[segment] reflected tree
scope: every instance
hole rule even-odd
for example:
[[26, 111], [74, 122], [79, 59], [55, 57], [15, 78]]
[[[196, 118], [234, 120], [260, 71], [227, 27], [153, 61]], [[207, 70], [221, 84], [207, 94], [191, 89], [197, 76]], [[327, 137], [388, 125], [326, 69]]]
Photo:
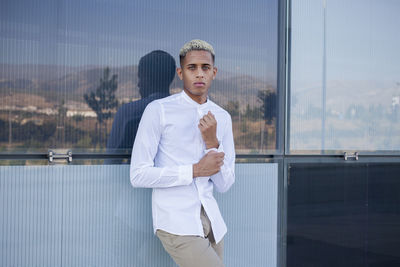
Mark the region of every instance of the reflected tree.
[[261, 103], [260, 111], [261, 111], [263, 118], [265, 122], [262, 126], [260, 130], [261, 133], [260, 138], [260, 146], [261, 150], [264, 146], [264, 131], [265, 132], [267, 136], [265, 138], [268, 141], [266, 142], [271, 141], [276, 139], [271, 136], [270, 137], [269, 131], [268, 129], [277, 131], [275, 130], [277, 129], [271, 129], [269, 128], [274, 128], [273, 125], [274, 121], [276, 121], [277, 111], [277, 93], [271, 90], [260, 90], [257, 95], [258, 99]]
[[257, 95], [258, 99], [261, 103], [261, 111], [263, 115], [263, 119], [265, 120], [266, 124], [272, 124], [274, 118], [276, 118], [277, 112], [277, 105], [276, 107], [277, 101], [277, 96], [275, 92], [268, 90], [260, 90]]
[[56, 137], [57, 143], [63, 147], [65, 146], [65, 121], [68, 109], [65, 107], [65, 101], [63, 98], [56, 107], [58, 111], [57, 120]]
[[107, 133], [107, 120], [111, 118], [113, 111], [117, 109], [119, 104], [115, 94], [118, 87], [117, 75], [115, 73], [111, 76], [109, 67], [105, 67], [102, 78], [100, 78], [100, 83], [95, 92], [91, 92], [90, 94], [85, 94], [84, 98], [89, 107], [95, 112], [97, 116], [96, 129], [98, 142], [103, 145], [104, 138]]
[[254, 121], [260, 120], [261, 116], [261, 107], [255, 107], [251, 108], [250, 105], [251, 104], [247, 104], [246, 108], [244, 112], [244, 117], [249, 120]]
[[224, 107], [227, 112], [233, 117], [235, 117], [239, 116], [239, 102], [237, 101], [229, 101], [225, 107]]

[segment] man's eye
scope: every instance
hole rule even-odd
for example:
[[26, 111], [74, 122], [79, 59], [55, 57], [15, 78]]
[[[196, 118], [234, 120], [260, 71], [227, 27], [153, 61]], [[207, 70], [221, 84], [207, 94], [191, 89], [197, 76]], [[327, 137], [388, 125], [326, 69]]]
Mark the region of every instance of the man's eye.
[[211, 68], [208, 66], [203, 66], [202, 69], [205, 70], [209, 70]]
[[196, 68], [193, 66], [189, 66], [188, 69], [190, 70], [194, 70]]

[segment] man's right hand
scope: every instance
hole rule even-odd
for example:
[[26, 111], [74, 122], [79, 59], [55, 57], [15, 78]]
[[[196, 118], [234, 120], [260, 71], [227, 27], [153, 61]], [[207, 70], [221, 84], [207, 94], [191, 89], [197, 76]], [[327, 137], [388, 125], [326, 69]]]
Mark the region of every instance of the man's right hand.
[[223, 159], [224, 161], [224, 155], [226, 155], [222, 152], [210, 151], [196, 164], [193, 165], [193, 177], [199, 177], [210, 176], [220, 171], [220, 167], [224, 164]]

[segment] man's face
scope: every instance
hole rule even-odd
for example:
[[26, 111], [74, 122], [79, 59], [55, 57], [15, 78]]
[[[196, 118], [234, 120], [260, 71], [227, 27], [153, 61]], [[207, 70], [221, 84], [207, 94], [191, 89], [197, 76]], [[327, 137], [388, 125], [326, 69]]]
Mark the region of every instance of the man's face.
[[188, 52], [183, 60], [181, 68], [177, 68], [177, 73], [181, 80], [183, 80], [185, 92], [195, 101], [201, 104], [206, 102], [209, 87], [211, 86], [212, 81], [215, 77], [218, 69], [214, 66], [211, 53], [207, 51], [199, 50], [194, 50], [189, 52]]

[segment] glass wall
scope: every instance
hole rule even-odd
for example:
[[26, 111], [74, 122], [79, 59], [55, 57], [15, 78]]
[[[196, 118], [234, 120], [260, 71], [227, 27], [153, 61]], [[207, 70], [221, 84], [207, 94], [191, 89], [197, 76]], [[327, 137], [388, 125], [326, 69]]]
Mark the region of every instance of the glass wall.
[[[225, 245], [225, 264], [232, 266], [398, 266], [400, 261], [395, 249], [400, 246], [399, 212], [400, 112], [400, 60], [398, 32], [400, 3], [394, 0], [339, 0], [193, 1], [65, 0], [0, 1], [0, 166], [0, 199], [0, 247], [0, 265], [9, 266], [175, 266], [151, 231], [151, 195], [149, 190], [132, 188], [129, 183], [128, 164], [131, 150], [140, 118], [146, 105], [155, 99], [182, 92], [183, 85], [173, 70], [179, 65], [178, 53], [183, 44], [192, 39], [204, 39], [215, 47], [218, 72], [209, 93], [210, 99], [228, 111], [232, 118], [237, 159], [235, 184], [229, 192], [216, 197], [228, 227]], [[67, 167], [64, 159], [48, 164], [48, 149], [65, 153], [72, 150], [72, 162]], [[349, 158], [340, 157], [346, 151]]]
[[400, 85], [398, 76], [400, 55], [398, 51], [400, 37], [395, 33], [400, 22], [399, 18], [400, 2], [390, 0], [379, 1], [369, 0], [307, 0], [303, 1], [290, 1], [289, 15], [288, 72], [287, 122], [285, 156], [286, 243], [286, 266], [399, 266], [400, 259], [395, 248], [400, 247], [399, 201], [400, 139], [399, 114]]
[[[219, 68], [208, 97], [229, 112], [232, 118], [236, 153], [239, 157], [236, 167], [236, 183], [228, 193], [215, 196], [229, 230], [225, 238], [225, 263], [229, 266], [277, 266], [280, 262], [280, 247], [282, 240], [280, 233], [279, 191], [282, 185], [282, 163], [270, 162], [264, 157], [283, 153], [283, 138], [277, 135], [283, 131], [283, 92], [278, 88], [279, 36], [280, 5], [278, 0], [244, 2], [240, 1], [192, 1], [68, 0], [0, 1], [0, 166], [0, 212], [5, 215], [0, 218], [0, 266], [175, 266], [152, 232], [151, 213], [151, 191], [130, 186], [128, 168], [129, 158], [138, 125], [144, 108], [152, 100], [182, 91], [183, 85], [175, 73], [175, 67], [179, 65], [178, 53], [183, 44], [192, 39], [203, 39], [212, 44], [216, 52], [215, 65]], [[49, 149], [56, 153], [72, 152], [72, 163], [54, 158], [50, 165]]]
[[291, 1], [290, 100], [290, 132], [288, 152], [293, 153], [323, 153], [330, 154], [348, 150], [384, 153], [393, 153], [400, 150], [400, 84], [399, 75], [400, 69], [398, 48], [400, 44], [400, 36], [395, 33], [400, 22], [398, 14], [400, 2], [391, 0], [381, 1], [368, 0], [364, 1], [354, 0], [307, 0], [305, 1]]
[[[241, 1], [184, 1], [105, 1], [97, 0], [75, 1], [34, 1], [18, 0], [0, 2], [0, 151], [47, 152], [48, 148], [71, 149], [75, 152], [103, 152], [117, 150], [130, 152], [140, 117], [130, 103], [146, 99], [162, 87], [154, 89], [138, 76], [140, 59], [152, 51], [161, 50], [171, 54], [179, 66], [178, 56], [179, 50], [185, 42], [197, 38], [207, 40], [214, 46], [216, 53], [216, 66], [220, 69], [210, 91], [210, 98], [229, 112], [232, 117], [237, 152], [246, 154], [275, 153], [283, 148], [277, 143], [278, 90], [277, 86], [278, 0], [245, 2]], [[169, 93], [173, 94], [182, 91], [182, 82], [176, 76], [169, 80]], [[151, 80], [163, 81], [166, 69], [153, 68]], [[110, 138], [115, 115], [119, 109], [126, 121], [117, 120], [114, 127], [121, 129]], [[115, 138], [124, 138], [129, 135], [129, 140], [116, 144]]]

